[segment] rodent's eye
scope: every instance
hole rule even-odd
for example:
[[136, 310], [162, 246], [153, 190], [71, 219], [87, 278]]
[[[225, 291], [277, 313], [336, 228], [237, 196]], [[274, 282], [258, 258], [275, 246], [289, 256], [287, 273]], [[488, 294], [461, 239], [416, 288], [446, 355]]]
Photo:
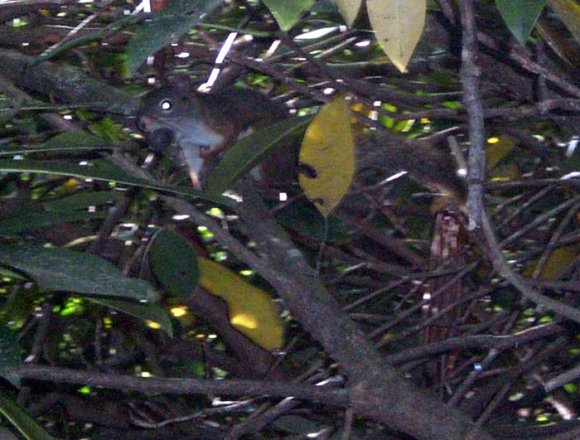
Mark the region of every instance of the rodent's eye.
[[168, 99], [163, 99], [159, 104], [160, 109], [165, 112], [172, 110], [173, 106], [172, 102]]

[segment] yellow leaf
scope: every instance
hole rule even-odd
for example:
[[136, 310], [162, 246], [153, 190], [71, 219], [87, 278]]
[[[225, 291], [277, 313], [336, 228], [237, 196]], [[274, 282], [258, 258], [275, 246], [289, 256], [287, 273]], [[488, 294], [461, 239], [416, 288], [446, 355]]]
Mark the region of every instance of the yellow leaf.
[[221, 298], [227, 303], [230, 321], [231, 325], [260, 346], [268, 350], [277, 350], [283, 345], [284, 325], [270, 296], [265, 292], [249, 283], [233, 272], [213, 261], [199, 257], [198, 261], [200, 272], [199, 285], [209, 292]]
[[334, 0], [334, 3], [337, 4], [339, 10], [345, 21], [348, 26], [351, 26], [355, 20], [359, 12], [363, 0]]
[[[575, 245], [570, 245], [554, 249], [550, 254], [545, 262], [539, 275], [539, 279], [550, 281], [556, 280], [565, 268], [566, 269], [578, 256], [579, 247]], [[526, 271], [527, 276], [532, 275], [536, 268], [538, 261], [534, 261], [532, 265], [530, 265]]]
[[349, 105], [343, 96], [338, 96], [333, 102], [324, 106], [307, 128], [300, 152], [300, 162], [302, 171], [299, 176], [299, 181], [307, 197], [311, 200], [322, 215], [327, 217], [339, 203], [351, 185], [355, 169], [354, 146], [354, 140], [350, 122], [351, 115]]
[[488, 171], [493, 169], [515, 148], [516, 142], [512, 137], [503, 135], [501, 136], [488, 139], [487, 143], [486, 152], [486, 166]]
[[370, 22], [372, 26], [379, 44], [388, 57], [401, 72], [407, 72], [406, 67], [418, 43], [424, 27], [426, 12], [426, 0], [367, 0], [366, 4]]

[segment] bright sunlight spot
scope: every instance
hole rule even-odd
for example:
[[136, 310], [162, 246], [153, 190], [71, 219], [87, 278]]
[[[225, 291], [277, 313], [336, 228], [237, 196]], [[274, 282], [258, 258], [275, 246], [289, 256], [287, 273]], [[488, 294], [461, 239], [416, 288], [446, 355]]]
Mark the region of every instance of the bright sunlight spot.
[[161, 327], [161, 325], [157, 322], [149, 320], [146, 321], [148, 327], [154, 329], [160, 329]]
[[171, 315], [176, 318], [182, 317], [188, 313], [188, 308], [185, 306], [175, 306], [177, 307], [172, 307], [170, 310]]
[[235, 326], [245, 327], [249, 329], [254, 329], [258, 327], [258, 324], [255, 318], [252, 316], [244, 314], [236, 314], [230, 319], [230, 323]]

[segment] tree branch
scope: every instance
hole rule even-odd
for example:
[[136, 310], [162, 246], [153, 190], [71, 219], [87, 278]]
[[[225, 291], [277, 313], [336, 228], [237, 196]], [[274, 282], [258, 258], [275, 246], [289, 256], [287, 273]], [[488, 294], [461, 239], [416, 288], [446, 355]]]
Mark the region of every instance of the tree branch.
[[64, 368], [40, 366], [22, 366], [9, 369], [10, 373], [16, 375], [21, 379], [58, 382], [125, 391], [130, 390], [146, 393], [189, 394], [220, 395], [227, 396], [265, 396], [285, 398], [290, 397], [333, 406], [346, 407], [349, 402], [349, 391], [344, 389], [330, 389], [307, 385], [293, 384], [269, 381], [265, 382], [249, 380], [209, 380], [162, 378], [142, 378], [124, 375], [116, 375], [108, 373], [88, 372]]
[[472, 1], [468, 0], [460, 1], [461, 20], [463, 32], [462, 39], [462, 61], [461, 76], [464, 93], [463, 99], [466, 107], [468, 116], [469, 136], [470, 143], [468, 161], [469, 168], [468, 181], [468, 196], [467, 205], [469, 217], [469, 229], [473, 230], [480, 227], [482, 214], [484, 208], [483, 199], [485, 176], [485, 135], [483, 111], [479, 87], [480, 70], [476, 63], [478, 51], [477, 31]]

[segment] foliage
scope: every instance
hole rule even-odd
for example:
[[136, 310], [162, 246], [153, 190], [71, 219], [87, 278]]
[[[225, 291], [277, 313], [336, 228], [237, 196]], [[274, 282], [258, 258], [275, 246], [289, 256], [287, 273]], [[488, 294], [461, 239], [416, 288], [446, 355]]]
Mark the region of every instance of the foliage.
[[[4, 380], [0, 401], [0, 425], [28, 438], [293, 438], [297, 435], [330, 438], [466, 438], [476, 422], [495, 438], [573, 438], [578, 431], [578, 263], [580, 208], [578, 165], [580, 22], [577, 1], [315, 1], [152, 1], [158, 13], [135, 11], [135, 2], [116, 0], [109, 2], [0, 2], [0, 372]], [[289, 107], [292, 117], [243, 136], [210, 171], [204, 191], [193, 189], [174, 149], [153, 155], [135, 124], [135, 98], [179, 74], [212, 88], [234, 86], [254, 89]], [[477, 64], [486, 140], [485, 208], [498, 243], [467, 227], [465, 199], [450, 201], [425, 191], [441, 188], [431, 172], [451, 150], [461, 168], [473, 149], [473, 115], [466, 110], [477, 98], [466, 90], [466, 55], [475, 48], [461, 48], [470, 3], [475, 3]], [[278, 191], [252, 181], [253, 169], [292, 143], [301, 144], [299, 183]], [[410, 161], [409, 177], [392, 177], [397, 169], [356, 169], [360, 134], [382, 133], [386, 143], [409, 148], [392, 162]], [[227, 406], [220, 396], [237, 399]], [[488, 438], [481, 430], [471, 438]]]

